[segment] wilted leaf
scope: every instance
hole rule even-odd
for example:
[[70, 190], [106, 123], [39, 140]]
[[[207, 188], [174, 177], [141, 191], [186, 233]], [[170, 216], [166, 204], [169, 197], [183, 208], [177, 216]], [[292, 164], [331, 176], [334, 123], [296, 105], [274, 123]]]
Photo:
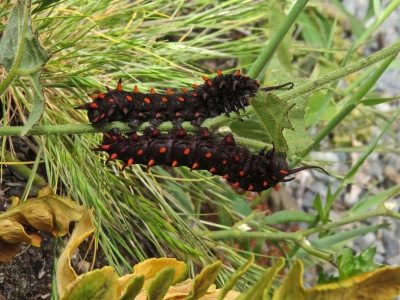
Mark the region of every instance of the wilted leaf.
[[146, 287], [151, 279], [155, 277], [157, 273], [166, 268], [173, 267], [175, 270], [175, 275], [172, 284], [182, 281], [185, 277], [187, 273], [187, 267], [185, 263], [177, 260], [173, 258], [161, 258], [157, 259], [153, 258], [137, 264], [134, 267], [135, 272], [133, 273], [138, 276], [144, 274], [145, 276], [145, 282], [144, 286]]
[[39, 191], [39, 198], [30, 199], [19, 205], [19, 199], [16, 197], [11, 197], [13, 204], [6, 212], [0, 214], [0, 238], [1, 244], [5, 247], [0, 247], [0, 261], [4, 262], [9, 260], [18, 252], [21, 242], [29, 243], [34, 246], [39, 247], [42, 239], [41, 235], [31, 230], [27, 231], [27, 228], [32, 228], [38, 231], [42, 231], [51, 233], [55, 236], [61, 236], [67, 233], [70, 222], [79, 220], [83, 212], [83, 207], [74, 202], [68, 198], [55, 196], [52, 190], [48, 188], [43, 188], [47, 195], [42, 197]]
[[58, 292], [59, 296], [63, 295], [64, 291], [66, 291], [69, 284], [76, 280], [78, 277], [74, 269], [72, 268], [70, 259], [72, 254], [75, 250], [90, 234], [94, 232], [95, 228], [92, 221], [92, 217], [93, 209], [84, 213], [81, 219], [77, 224], [64, 250], [60, 256], [57, 265], [56, 275], [57, 287]]
[[303, 272], [303, 266], [300, 261], [296, 261], [293, 266], [292, 269], [282, 285], [274, 292], [272, 300], [290, 300], [294, 299], [299, 300], [305, 300], [305, 289], [303, 285], [303, 278], [302, 280]]
[[112, 267], [106, 266], [104, 268], [80, 275], [77, 279], [71, 282], [67, 287], [63, 295], [59, 300], [80, 300], [84, 299], [97, 300], [116, 300], [118, 281], [118, 276]]
[[338, 299], [355, 300], [361, 299], [366, 300], [373, 300], [377, 299], [382, 300], [389, 300], [394, 298], [400, 294], [400, 267], [389, 267], [387, 266], [367, 273], [355, 276], [339, 282], [321, 285], [306, 291], [306, 300], [334, 300]]

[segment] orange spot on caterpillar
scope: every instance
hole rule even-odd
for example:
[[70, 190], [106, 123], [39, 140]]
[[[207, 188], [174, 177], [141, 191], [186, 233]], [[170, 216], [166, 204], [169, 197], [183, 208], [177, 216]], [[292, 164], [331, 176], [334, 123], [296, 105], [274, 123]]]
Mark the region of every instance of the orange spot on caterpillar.
[[273, 187], [275, 191], [278, 191], [279, 189], [278, 185], [277, 185]]
[[110, 150], [108, 149], [112, 146], [110, 145], [102, 145], [100, 148], [103, 150]]
[[196, 161], [192, 166], [191, 169], [195, 169], [199, 167], [199, 165]]
[[152, 101], [148, 98], [144, 98], [144, 102], [147, 102], [145, 103], [150, 104], [151, 102]]
[[190, 149], [188, 148], [186, 148], [183, 153], [186, 155], [188, 155], [190, 153]]
[[196, 84], [192, 84], [192, 87], [195, 89], [199, 87], [200, 86]]
[[120, 78], [117, 85], [117, 90], [120, 91], [122, 91], [122, 81]]
[[178, 161], [174, 160], [172, 163], [172, 167], [176, 167], [178, 165]]
[[161, 153], [165, 153], [167, 149], [165, 147], [161, 147], [163, 148], [160, 148], [159, 152]]
[[110, 103], [114, 103], [116, 101], [112, 98], [111, 98], [107, 101]]
[[134, 87], [134, 93], [139, 93], [139, 91], [136, 85]]
[[216, 168], [212, 167], [209, 171], [210, 173], [214, 173], [216, 170]]
[[88, 94], [88, 96], [92, 98], [94, 101], [97, 97], [96, 96], [92, 94]]
[[254, 189], [253, 185], [249, 185], [248, 187], [248, 191], [252, 191]]
[[199, 95], [197, 93], [193, 93], [192, 96], [197, 97]]
[[112, 160], [116, 159], [118, 155], [116, 153], [112, 153], [114, 154], [111, 154], [109, 158], [107, 159], [106, 163], [107, 163]]
[[223, 160], [222, 163], [224, 165], [226, 165], [227, 161], [225, 160]]
[[163, 97], [161, 98], [163, 102], [168, 102], [168, 99], [165, 97]]
[[220, 70], [217, 70], [217, 74], [220, 76], [224, 75], [223, 74]]
[[172, 95], [174, 93], [169, 89], [167, 89], [167, 94]]
[[104, 99], [105, 98], [104, 94], [103, 94], [100, 92], [98, 92], [98, 96], [100, 99]]
[[265, 188], [268, 184], [268, 182], [267, 181], [263, 181], [263, 185]]
[[240, 186], [239, 182], [234, 182], [236, 183], [233, 183], [234, 188], [235, 187], [239, 187]]
[[244, 171], [240, 171], [239, 174], [239, 176], [243, 177], [245, 173]]
[[279, 170], [279, 174], [280, 173], [284, 175], [288, 175], [288, 172], [284, 170]]
[[207, 83], [207, 84], [210, 88], [212, 86], [212, 82], [208, 80]]
[[238, 162], [240, 161], [240, 159], [238, 155], [235, 155], [234, 158], [235, 161]]
[[182, 102], [184, 102], [186, 100], [182, 97], [178, 97], [178, 100]]
[[206, 158], [210, 158], [212, 155], [212, 153], [208, 152], [210, 153], [206, 153], [205, 156]]
[[128, 165], [129, 166], [130, 166], [134, 163], [134, 159], [132, 158], [130, 158], [127, 163]]
[[128, 101], [132, 101], [133, 99], [130, 95], [126, 95], [126, 98]]
[[98, 104], [94, 102], [90, 103], [90, 108], [95, 109], [99, 108], [98, 107]]
[[204, 81], [208, 81], [209, 80], [206, 76], [202, 76], [202, 78]]
[[150, 93], [152, 94], [156, 94], [155, 89], [153, 88], [151, 88]]
[[241, 76], [241, 74], [240, 70], [237, 70], [236, 75], [237, 76]]
[[141, 149], [137, 151], [138, 156], [139, 155], [142, 155], [143, 154], [143, 150]]
[[105, 117], [105, 113], [104, 113], [100, 115], [100, 119], [103, 119]]
[[182, 88], [182, 90], [185, 94], [186, 93], [189, 91], [185, 88]]
[[155, 162], [154, 159], [150, 159], [150, 160], [147, 165], [148, 168], [152, 166], [152, 164], [153, 166]]
[[227, 179], [229, 179], [229, 175], [227, 174], [226, 174], [222, 176], [222, 178]]

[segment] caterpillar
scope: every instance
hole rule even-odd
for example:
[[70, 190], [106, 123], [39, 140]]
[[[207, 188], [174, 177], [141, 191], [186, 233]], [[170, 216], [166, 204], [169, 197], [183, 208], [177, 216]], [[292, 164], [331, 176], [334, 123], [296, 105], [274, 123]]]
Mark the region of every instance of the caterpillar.
[[229, 74], [224, 74], [218, 70], [218, 74], [215, 78], [210, 79], [205, 76], [202, 77], [205, 83], [200, 85], [193, 84], [193, 90], [182, 89], [183, 93], [175, 94], [168, 88], [166, 94], [157, 94], [152, 87], [149, 93], [140, 93], [136, 85], [131, 93], [122, 89], [122, 83], [120, 79], [115, 90], [106, 87], [107, 91], [105, 94], [98, 92], [97, 95], [88, 94], [94, 101], [74, 108], [77, 109], [87, 110], [88, 118], [90, 122], [94, 125], [102, 127], [111, 122], [116, 121], [128, 122], [129, 127], [135, 128], [144, 122], [149, 121], [151, 125], [157, 126], [166, 121], [171, 121], [175, 124], [179, 124], [185, 121], [191, 121], [192, 125], [199, 126], [205, 119], [215, 117], [223, 113], [228, 114], [234, 112], [239, 114], [239, 110], [249, 105], [249, 100], [254, 97], [258, 90], [267, 91], [280, 89], [289, 85], [289, 89], [294, 86], [291, 82], [281, 85], [263, 88], [259, 89], [260, 83], [259, 82], [244, 75], [238, 70], [235, 75]]
[[109, 155], [107, 162], [118, 159], [124, 162], [122, 169], [137, 164], [147, 165], [147, 169], [156, 165], [164, 165], [172, 167], [186, 166], [193, 170], [206, 170], [215, 175], [220, 175], [235, 187], [240, 187], [246, 190], [260, 193], [264, 190], [271, 188], [277, 189], [277, 184], [281, 182], [288, 182], [295, 178], [284, 178], [305, 169], [317, 168], [328, 174], [324, 169], [318, 166], [307, 166], [289, 170], [286, 160], [282, 157], [276, 156], [274, 147], [265, 153], [265, 147], [256, 155], [251, 153], [247, 148], [236, 145], [235, 140], [232, 134], [228, 134], [221, 140], [212, 137], [207, 128], [201, 126], [196, 134], [188, 134], [181, 126], [176, 126], [167, 134], [163, 134], [156, 128], [152, 126], [146, 128], [140, 137], [135, 131], [128, 136], [122, 135], [119, 129], [115, 128], [104, 134], [102, 145], [93, 151], [106, 151]]

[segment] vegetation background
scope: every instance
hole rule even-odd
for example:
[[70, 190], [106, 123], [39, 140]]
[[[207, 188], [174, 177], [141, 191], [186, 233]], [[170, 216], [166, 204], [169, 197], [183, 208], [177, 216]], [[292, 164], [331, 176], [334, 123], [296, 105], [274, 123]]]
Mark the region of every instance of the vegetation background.
[[[285, 257], [288, 268], [296, 258], [302, 259], [307, 270], [314, 270], [315, 278], [309, 278], [310, 284], [315, 284], [322, 266], [337, 265], [337, 258], [352, 239], [388, 226], [390, 221], [368, 225], [368, 218], [387, 215], [398, 218], [396, 211], [388, 210], [387, 204], [400, 190], [399, 183], [375, 179], [362, 185], [364, 194], [355, 205], [347, 206], [340, 220], [329, 219], [335, 203], [344, 203], [346, 189], [358, 183], [353, 179], [371, 153], [399, 152], [397, 109], [383, 113], [375, 106], [395, 99], [381, 97], [374, 89], [374, 84], [387, 68], [398, 68], [398, 61], [394, 59], [400, 48], [399, 41], [367, 59], [363, 59], [363, 47], [374, 39], [378, 26], [400, 5], [397, 0], [384, 7], [380, 1], [370, 1], [365, 19], [361, 22], [348, 14], [339, 1], [125, 1], [32, 1], [32, 25], [44, 50], [37, 56], [29, 57], [37, 66], [27, 70], [8, 68], [4, 53], [0, 89], [2, 108], [2, 137], [27, 133], [33, 168], [26, 176], [27, 184], [21, 197], [23, 202], [44, 181], [54, 190], [95, 209], [96, 238], [89, 248], [93, 256], [105, 257], [100, 263], [112, 265], [120, 275], [132, 271], [132, 265], [151, 257], [174, 257], [187, 262], [191, 278], [203, 267], [218, 259], [225, 262], [217, 281], [223, 286], [232, 275], [233, 270], [244, 264], [251, 253], [255, 255], [257, 264], [248, 269], [235, 288], [242, 292], [255, 283], [266, 266], [271, 266], [277, 257]], [[90, 100], [86, 95], [96, 90], [105, 91], [104, 85], [114, 87], [118, 79], [122, 78], [125, 90], [132, 90], [135, 84], [142, 91], [187, 88], [193, 83], [201, 83], [201, 75], [213, 76], [217, 69], [229, 74], [239, 69], [267, 86], [293, 81], [296, 88], [279, 94], [280, 99], [296, 105], [296, 115], [287, 115], [297, 121], [296, 132], [281, 128], [287, 147], [286, 152], [294, 167], [297, 163], [321, 165], [331, 173], [331, 179], [313, 172], [315, 179], [323, 183], [325, 192], [315, 195], [312, 211], [306, 212], [295, 210], [271, 211], [270, 190], [258, 196], [233, 189], [218, 178], [210, 177], [208, 172], [190, 172], [186, 167], [170, 170], [160, 167], [151, 168], [148, 173], [142, 165], [121, 172], [119, 162], [104, 166], [105, 156], [90, 150], [101, 142], [101, 135], [95, 133], [112, 128], [97, 129], [88, 124], [85, 114], [72, 108]], [[254, 106], [243, 115], [251, 117], [240, 124], [235, 115], [208, 120], [203, 124], [219, 135], [231, 129], [236, 135], [238, 143], [248, 146], [255, 152], [274, 141], [265, 129], [275, 125]], [[14, 138], [2, 139], [2, 169], [21, 166], [12, 155]], [[13, 3], [5, 0], [0, 7], [0, 33], [4, 33]], [[355, 160], [334, 162], [322, 154], [326, 152], [360, 153]], [[306, 187], [298, 182], [281, 188], [279, 203], [290, 201], [289, 193]], [[359, 270], [363, 273], [377, 267], [371, 257]], [[55, 260], [64, 242], [59, 238], [56, 242]], [[377, 146], [384, 133], [393, 139]], [[159, 128], [167, 132], [173, 126], [165, 122]], [[341, 225], [358, 224], [345, 231]], [[184, 124], [185, 130], [196, 131], [191, 125]], [[128, 130], [125, 124], [113, 124], [124, 130]], [[245, 223], [252, 231], [240, 230]], [[377, 135], [372, 134], [372, 128], [380, 130]], [[37, 49], [35, 43], [24, 46]], [[321, 275], [320, 282], [330, 281]], [[297, 226], [298, 222], [304, 225], [300, 231]], [[52, 297], [57, 297], [53, 284]], [[309, 137], [309, 133], [315, 137], [313, 143]], [[329, 280], [340, 280], [339, 275]], [[315, 149], [313, 157], [307, 155]], [[311, 244], [307, 239], [313, 235]], [[93, 253], [96, 246], [100, 252]]]

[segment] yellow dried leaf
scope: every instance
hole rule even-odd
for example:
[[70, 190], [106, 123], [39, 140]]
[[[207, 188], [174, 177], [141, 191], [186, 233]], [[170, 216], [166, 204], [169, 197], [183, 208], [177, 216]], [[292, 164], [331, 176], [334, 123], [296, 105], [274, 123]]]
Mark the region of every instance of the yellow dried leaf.
[[20, 248], [20, 243], [13, 244], [0, 240], [0, 262], [6, 262], [13, 258], [18, 252]]
[[148, 285], [150, 279], [154, 278], [158, 272], [166, 268], [173, 267], [175, 270], [175, 275], [172, 284], [182, 281], [185, 277], [187, 273], [187, 267], [185, 263], [177, 260], [173, 258], [163, 258], [155, 259], [157, 258], [152, 258], [138, 264], [134, 266], [134, 270], [135, 270], [134, 274], [138, 276], [144, 274], [145, 276], [145, 281], [144, 288]]
[[303, 266], [301, 261], [296, 261], [293, 266], [292, 269], [282, 285], [274, 292], [272, 300], [290, 300], [294, 299], [299, 300], [305, 300], [305, 289], [303, 285], [303, 281], [302, 277], [303, 273]]
[[306, 300], [334, 300], [338, 299], [355, 300], [361, 299], [366, 300], [373, 300], [377, 299], [382, 300], [389, 300], [394, 298], [400, 294], [400, 266], [394, 267], [385, 266], [376, 270], [363, 274], [358, 275], [336, 283], [326, 284], [314, 287], [306, 292]]
[[70, 260], [71, 256], [75, 250], [90, 234], [94, 232], [95, 228], [93, 224], [92, 219], [93, 209], [84, 213], [81, 219], [77, 224], [67, 244], [58, 261], [56, 273], [57, 287], [58, 293], [60, 297], [66, 289], [69, 284], [77, 279], [77, 275], [71, 265], [71, 261]]

